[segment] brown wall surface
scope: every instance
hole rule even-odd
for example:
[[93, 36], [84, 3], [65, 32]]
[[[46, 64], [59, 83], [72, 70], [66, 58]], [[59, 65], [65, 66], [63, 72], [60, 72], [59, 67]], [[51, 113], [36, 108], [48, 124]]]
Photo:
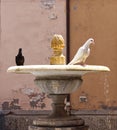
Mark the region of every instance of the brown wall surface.
[[[18, 49], [21, 48], [23, 49], [23, 54], [25, 57], [25, 65], [40, 64], [49, 64], [49, 57], [50, 57], [52, 53], [51, 54], [50, 42], [52, 37], [55, 33], [63, 35], [64, 39], [66, 38], [66, 2], [62, 0], [1, 0], [0, 6], [1, 8], [0, 16], [1, 18], [1, 23], [0, 30], [1, 34], [0, 49], [0, 109], [26, 109], [50, 109], [50, 100], [42, 93], [39, 90], [36, 86], [33, 81], [34, 80], [34, 76], [30, 75], [20, 75], [9, 73], [6, 72], [8, 68], [8, 67], [16, 65], [15, 64], [15, 57], [18, 53]], [[64, 52], [65, 54], [65, 49]]]
[[[111, 110], [117, 109], [117, 79], [116, 81], [117, 75], [117, 1], [115, 0], [71, 0], [70, 3], [70, 58], [72, 59], [75, 54], [77, 50], [87, 39], [91, 37], [95, 39], [95, 45], [91, 47], [91, 53], [89, 57], [86, 62], [88, 64], [99, 65], [103, 65], [108, 66], [111, 70], [111, 72], [105, 73], [96, 73], [88, 74], [83, 77], [84, 81], [82, 86], [74, 93], [71, 96], [72, 108], [75, 109], [113, 109]], [[87, 98], [87, 102], [81, 101], [78, 99], [80, 98], [85, 98], [83, 97]]]

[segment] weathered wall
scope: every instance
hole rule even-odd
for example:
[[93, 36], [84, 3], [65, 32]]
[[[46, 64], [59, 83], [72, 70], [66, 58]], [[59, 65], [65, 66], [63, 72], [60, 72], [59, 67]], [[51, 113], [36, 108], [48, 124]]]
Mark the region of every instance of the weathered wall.
[[[20, 75], [8, 73], [6, 72], [8, 67], [16, 65], [15, 64], [15, 57], [18, 52], [18, 49], [21, 48], [23, 49], [23, 54], [25, 57], [25, 65], [38, 64], [49, 64], [49, 57], [51, 56], [51, 52], [50, 43], [52, 37], [55, 33], [63, 35], [64, 39], [66, 38], [66, 13], [65, 9], [66, 9], [65, 1], [61, 0], [1, 0], [1, 10], [0, 14], [1, 20], [1, 28], [0, 33], [1, 31], [0, 52], [0, 109], [5, 109], [3, 110], [10, 109], [50, 109], [50, 100], [47, 99], [46, 95], [45, 95], [39, 91], [39, 89], [35, 86], [33, 81], [34, 77], [31, 75]], [[64, 52], [65, 54], [65, 49]]]
[[[71, 0], [70, 3], [70, 55], [71, 59], [75, 54], [77, 50], [88, 38], [93, 37], [95, 40], [95, 46], [91, 46], [91, 54], [85, 63], [89, 64], [100, 65], [104, 65], [108, 66], [111, 70], [111, 72], [107, 73], [98, 73], [88, 74], [83, 77], [84, 81], [83, 85], [79, 88], [79, 90], [72, 94], [71, 98], [72, 106], [73, 109], [113, 109], [111, 110], [117, 109], [117, 80], [116, 82], [117, 72], [117, 40], [117, 1], [115, 0], [92, 0], [94, 1], [88, 0]], [[87, 98], [86, 102], [82, 100], [81, 102], [79, 99], [81, 97], [83, 96]]]

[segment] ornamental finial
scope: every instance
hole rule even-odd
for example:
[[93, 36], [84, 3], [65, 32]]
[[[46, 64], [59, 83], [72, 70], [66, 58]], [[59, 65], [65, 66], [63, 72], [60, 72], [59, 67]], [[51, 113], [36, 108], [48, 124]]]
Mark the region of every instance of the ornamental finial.
[[65, 46], [63, 37], [60, 35], [55, 34], [52, 39], [51, 43], [51, 47], [53, 50], [53, 54], [51, 58], [50, 59], [50, 64], [53, 65], [62, 65], [66, 64], [65, 56], [63, 55], [62, 51]]

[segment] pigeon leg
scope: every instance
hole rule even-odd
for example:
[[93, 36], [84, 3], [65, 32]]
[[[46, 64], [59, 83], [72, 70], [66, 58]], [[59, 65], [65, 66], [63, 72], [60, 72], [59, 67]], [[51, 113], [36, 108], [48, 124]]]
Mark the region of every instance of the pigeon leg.
[[86, 66], [85, 62], [81, 62], [79, 63], [78, 64], [85, 67]]

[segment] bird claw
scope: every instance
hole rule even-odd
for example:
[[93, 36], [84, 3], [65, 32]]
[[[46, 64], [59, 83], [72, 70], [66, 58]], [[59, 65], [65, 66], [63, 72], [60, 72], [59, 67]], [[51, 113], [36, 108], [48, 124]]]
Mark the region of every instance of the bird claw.
[[82, 66], [85, 67], [86, 65], [86, 64], [82, 62], [78, 64]]

